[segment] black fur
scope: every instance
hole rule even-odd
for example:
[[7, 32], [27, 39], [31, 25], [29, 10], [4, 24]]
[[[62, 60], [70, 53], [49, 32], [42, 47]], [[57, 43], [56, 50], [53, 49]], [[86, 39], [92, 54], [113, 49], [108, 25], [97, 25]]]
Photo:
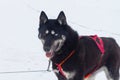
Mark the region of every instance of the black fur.
[[[66, 61], [62, 66], [63, 70], [67, 72], [70, 72], [75, 71], [76, 73], [74, 77], [68, 80], [71, 80], [83, 80], [85, 75], [91, 73], [96, 66], [100, 61], [101, 53], [99, 49], [96, 45], [94, 41], [88, 36], [83, 36], [83, 37], [79, 39], [79, 36], [77, 32], [75, 31], [67, 24], [66, 19], [66, 18], [63, 12], [60, 13], [57, 19], [48, 19], [45, 13], [43, 12], [41, 12], [40, 19], [39, 34], [44, 34], [44, 35], [41, 35], [44, 40], [45, 38], [45, 45], [42, 46], [47, 46], [52, 44], [54, 40], [54, 37], [50, 35], [45, 36], [44, 30], [48, 29], [51, 30], [55, 30], [58, 34], [62, 35], [62, 34], [66, 36], [66, 40], [60, 50], [54, 53], [54, 55], [51, 59], [52, 63], [52, 67], [53, 69], [57, 69], [57, 66], [54, 64], [58, 63], [58, 64], [68, 56], [71, 52], [71, 51], [75, 50], [75, 54]], [[111, 78], [114, 80], [119, 80], [119, 75], [120, 57], [120, 49], [116, 42], [113, 38], [101, 37], [104, 43], [105, 53], [103, 57], [102, 58], [101, 65], [100, 63], [97, 69], [102, 68], [100, 67], [104, 66], [107, 68]], [[67, 80], [67, 79], [60, 74], [61, 73], [56, 73], [58, 80]]]

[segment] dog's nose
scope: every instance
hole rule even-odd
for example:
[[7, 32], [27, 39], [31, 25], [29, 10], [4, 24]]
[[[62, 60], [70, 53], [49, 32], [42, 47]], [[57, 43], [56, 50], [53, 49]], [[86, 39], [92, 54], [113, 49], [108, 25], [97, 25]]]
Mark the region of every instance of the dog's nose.
[[44, 47], [44, 51], [47, 52], [51, 51], [50, 50], [50, 47]]

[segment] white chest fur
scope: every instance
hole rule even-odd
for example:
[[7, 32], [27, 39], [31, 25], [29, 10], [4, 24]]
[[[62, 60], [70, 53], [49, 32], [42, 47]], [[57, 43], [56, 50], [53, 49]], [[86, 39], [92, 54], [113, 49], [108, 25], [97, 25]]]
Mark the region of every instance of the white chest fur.
[[[66, 77], [67, 79], [67, 80], [71, 79], [75, 76], [76, 72], [75, 71], [69, 72], [67, 72], [63, 70], [62, 71]], [[54, 69], [54, 72], [59, 74], [59, 70]]]

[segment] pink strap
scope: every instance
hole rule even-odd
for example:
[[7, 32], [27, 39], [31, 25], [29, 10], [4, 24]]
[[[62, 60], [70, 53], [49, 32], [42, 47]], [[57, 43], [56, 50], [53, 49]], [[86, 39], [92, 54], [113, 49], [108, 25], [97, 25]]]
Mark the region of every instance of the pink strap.
[[[104, 44], [101, 38], [99, 38], [96, 34], [95, 36], [91, 36], [91, 39], [93, 39], [95, 43], [96, 43], [102, 54], [104, 54], [105, 50], [104, 49]], [[100, 43], [98, 43], [96, 39], [98, 38]]]
[[57, 67], [62, 76], [66, 77], [64, 73], [63, 74], [63, 70], [61, 66], [62, 65], [56, 64]]

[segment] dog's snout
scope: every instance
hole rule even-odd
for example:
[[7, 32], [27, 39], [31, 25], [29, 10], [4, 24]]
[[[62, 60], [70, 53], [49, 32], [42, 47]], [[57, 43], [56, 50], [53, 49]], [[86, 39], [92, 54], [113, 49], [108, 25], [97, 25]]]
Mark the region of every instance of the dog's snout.
[[49, 52], [50, 51], [50, 47], [45, 46], [44, 49], [45, 52]]

